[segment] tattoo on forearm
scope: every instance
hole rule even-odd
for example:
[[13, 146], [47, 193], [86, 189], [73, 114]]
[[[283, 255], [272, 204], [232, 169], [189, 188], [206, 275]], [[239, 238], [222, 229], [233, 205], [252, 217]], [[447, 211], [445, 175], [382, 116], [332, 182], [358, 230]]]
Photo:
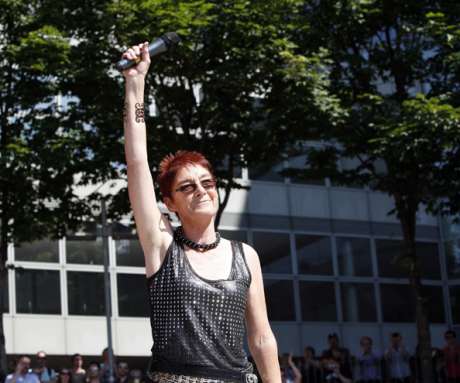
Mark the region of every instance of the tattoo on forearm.
[[144, 109], [144, 103], [136, 103], [135, 106], [135, 121], [138, 123], [146, 122], [144, 120], [145, 116]]
[[125, 101], [123, 108], [123, 121], [126, 122], [127, 120], [127, 111], [128, 105]]

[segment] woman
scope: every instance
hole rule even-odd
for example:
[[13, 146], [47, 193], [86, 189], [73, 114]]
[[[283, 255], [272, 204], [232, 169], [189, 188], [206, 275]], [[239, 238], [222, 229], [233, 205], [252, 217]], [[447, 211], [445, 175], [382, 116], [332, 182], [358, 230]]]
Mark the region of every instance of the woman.
[[58, 376], [57, 383], [70, 383], [71, 381], [71, 373], [69, 369], [64, 368], [60, 370]]
[[123, 58], [139, 61], [137, 65], [123, 72], [125, 79], [125, 106], [124, 115], [125, 147], [130, 201], [134, 213], [138, 235], [144, 252], [151, 314], [152, 335], [154, 343], [152, 349], [152, 371], [156, 380], [161, 382], [218, 381], [236, 381], [254, 382], [256, 378], [243, 349], [244, 321], [246, 324], [249, 348], [264, 382], [280, 382], [281, 378], [277, 354], [277, 345], [267, 318], [261, 269], [257, 253], [249, 245], [222, 240], [213, 227], [218, 205], [218, 197], [215, 180], [210, 163], [198, 152], [180, 152], [166, 157], [160, 164], [158, 181], [164, 202], [170, 211], [177, 214], [182, 226], [175, 231], [159, 210], [147, 159], [146, 130], [144, 119], [144, 82], [150, 63], [148, 44], [144, 43], [133, 47], [123, 54]]

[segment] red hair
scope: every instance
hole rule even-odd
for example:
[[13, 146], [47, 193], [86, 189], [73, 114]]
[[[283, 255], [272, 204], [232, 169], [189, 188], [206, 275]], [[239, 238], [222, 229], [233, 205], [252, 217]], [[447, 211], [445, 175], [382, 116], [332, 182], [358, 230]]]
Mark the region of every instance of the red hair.
[[212, 176], [214, 177], [212, 166], [202, 153], [191, 151], [180, 150], [173, 154], [169, 154], [162, 159], [159, 165], [159, 171], [157, 179], [162, 196], [165, 197], [171, 198], [173, 184], [178, 171], [184, 167], [189, 166], [201, 166], [209, 171]]

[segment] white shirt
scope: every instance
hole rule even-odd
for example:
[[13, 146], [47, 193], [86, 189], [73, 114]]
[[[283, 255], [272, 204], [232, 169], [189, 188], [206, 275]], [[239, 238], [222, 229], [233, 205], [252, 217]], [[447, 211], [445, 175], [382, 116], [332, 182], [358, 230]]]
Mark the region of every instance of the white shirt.
[[392, 347], [387, 350], [386, 358], [389, 364], [390, 373], [390, 377], [396, 379], [402, 379], [410, 376], [411, 374], [410, 370], [409, 361], [410, 355], [407, 349], [400, 348], [397, 350]]
[[[36, 374], [32, 373], [28, 373], [26, 374], [22, 374], [16, 375], [16, 383], [40, 383], [40, 382]], [[8, 374], [5, 380], [5, 383], [11, 383], [15, 377], [15, 374]]]

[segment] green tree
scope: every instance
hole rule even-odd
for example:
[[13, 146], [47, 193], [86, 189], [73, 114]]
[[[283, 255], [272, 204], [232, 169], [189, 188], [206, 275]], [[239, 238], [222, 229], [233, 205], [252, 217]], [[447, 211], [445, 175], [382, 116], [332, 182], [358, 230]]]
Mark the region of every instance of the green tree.
[[[460, 143], [460, 112], [458, 99], [459, 37], [458, 20], [460, 16], [459, 6], [435, 1], [367, 0], [363, 1], [307, 2], [304, 16], [311, 26], [310, 33], [302, 37], [327, 49], [329, 62], [328, 68], [332, 92], [340, 101], [342, 113], [338, 114], [336, 124], [322, 125], [317, 138], [326, 143], [320, 148], [308, 149], [307, 170], [290, 170], [302, 177], [329, 177], [341, 185], [360, 185], [388, 193], [393, 198], [395, 205], [394, 211], [400, 222], [403, 235], [403, 250], [396, 260], [407, 272], [415, 300], [419, 350], [423, 381], [432, 382], [431, 343], [427, 306], [429, 302], [422, 285], [420, 263], [415, 247], [416, 215], [420, 208], [426, 208], [432, 212], [458, 212], [458, 186]], [[291, 133], [295, 138], [308, 137], [302, 130], [291, 127]], [[345, 168], [337, 165], [344, 158], [355, 164]]]
[[[97, 192], [82, 202], [76, 196], [74, 187], [127, 178], [124, 165], [122, 119], [123, 79], [113, 66], [127, 46], [176, 30], [184, 41], [175, 52], [155, 58], [148, 81], [147, 106], [155, 103], [158, 112], [147, 117], [150, 162], [154, 173], [161, 157], [178, 149], [201, 150], [215, 166], [222, 191], [219, 218], [233, 189], [241, 187], [233, 178], [237, 168], [274, 160], [286, 137], [285, 131], [290, 118], [299, 118], [300, 108], [291, 107], [289, 96], [295, 93], [311, 107], [311, 115], [327, 116], [328, 111], [319, 100], [325, 100], [323, 70], [318, 59], [324, 53], [317, 51], [299, 56], [290, 39], [309, 25], [299, 24], [304, 2], [296, 0], [246, 2], [241, 0], [228, 2], [198, 0], [183, 2], [161, 0], [35, 1], [0, 1], [3, 11], [0, 18], [2, 48], [7, 53], [0, 66], [1, 140], [0, 201], [1, 215], [1, 288], [6, 282], [6, 243], [28, 241], [48, 235], [59, 236], [92, 214], [89, 210], [100, 198]], [[109, 196], [109, 213], [113, 220], [130, 211], [126, 190]], [[1, 326], [0, 340], [2, 371], [6, 369], [3, 330]], [[288, 78], [306, 59], [307, 65], [300, 78]], [[60, 108], [53, 100], [59, 93], [62, 101]]]
[[[121, 119], [123, 82], [120, 74], [109, 70], [126, 47], [170, 31], [177, 31], [182, 38], [182, 43], [173, 53], [154, 58], [147, 84], [146, 105], [156, 105], [156, 112], [147, 116], [149, 151], [152, 173], [156, 173], [156, 166], [164, 155], [179, 149], [191, 149], [203, 152], [210, 160], [216, 170], [221, 192], [217, 225], [233, 189], [244, 187], [233, 178], [239, 168], [275, 160], [285, 139], [284, 106], [289, 104], [287, 97], [292, 94], [294, 82], [286, 79], [286, 70], [293, 67], [299, 57], [294, 51], [296, 47], [291, 41], [292, 36], [306, 26], [297, 24], [304, 3], [296, 0], [246, 2], [242, 0], [229, 2], [199, 0], [188, 2], [175, 2], [162, 0], [102, 2], [94, 5], [98, 11], [82, 26], [80, 20], [86, 20], [87, 5], [68, 4], [77, 22], [66, 24], [82, 28], [68, 80], [72, 94], [78, 97], [81, 114], [74, 119], [95, 128], [88, 133], [94, 143], [95, 165], [94, 177], [125, 177]], [[304, 99], [321, 99], [321, 95], [314, 92], [322, 85], [317, 66], [312, 65], [304, 82], [295, 88]], [[113, 219], [129, 211], [126, 189], [113, 197], [110, 207]], [[320, 54], [314, 51], [311, 57], [316, 57]], [[318, 107], [312, 104], [312, 110]]]
[[[47, 4], [40, 1], [1, 1], [0, 27], [1, 31], [0, 42], [3, 54], [0, 67], [0, 252], [0, 309], [2, 314], [5, 306], [2, 299], [7, 286], [7, 247], [10, 242], [18, 243], [48, 236], [62, 236], [69, 223], [80, 219], [87, 211], [82, 203], [74, 199], [74, 177], [79, 171], [78, 159], [82, 149], [79, 132], [64, 128], [65, 115], [56, 102], [63, 70], [68, 63], [69, 39], [47, 19]], [[6, 374], [7, 369], [2, 315], [0, 324], [0, 375]]]

